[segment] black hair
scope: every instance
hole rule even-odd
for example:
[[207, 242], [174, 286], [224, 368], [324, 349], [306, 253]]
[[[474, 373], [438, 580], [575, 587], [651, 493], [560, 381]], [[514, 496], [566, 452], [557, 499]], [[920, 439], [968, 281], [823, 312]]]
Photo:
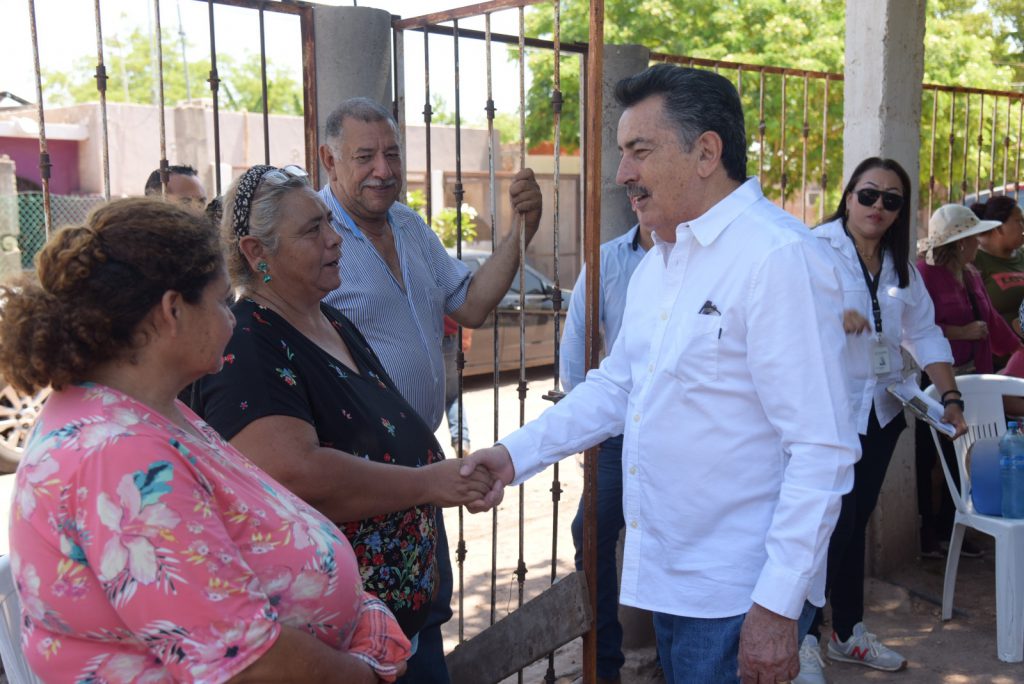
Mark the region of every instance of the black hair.
[[987, 202], [980, 202], [972, 204], [970, 208], [975, 215], [981, 220], [993, 220], [1004, 223], [1010, 219], [1014, 209], [1018, 207], [1017, 202], [1012, 198], [1001, 194], [1000, 196], [990, 197]]
[[[161, 194], [161, 181], [160, 170], [156, 168], [149, 176], [145, 185], [145, 195]], [[172, 165], [168, 167], [168, 177], [175, 175], [190, 176], [194, 177], [198, 175], [197, 170], [193, 167], [189, 165]]]
[[896, 218], [884, 235], [880, 243], [883, 251], [890, 251], [898, 278], [898, 287], [905, 288], [909, 285], [910, 271], [910, 249], [911, 183], [909, 175], [896, 160], [871, 156], [857, 165], [843, 191], [836, 209], [824, 222], [841, 220], [845, 230], [848, 217], [846, 207], [847, 200], [863, 175], [870, 170], [878, 168], [888, 170], [896, 174], [902, 184], [903, 202]]
[[734, 86], [724, 77], [713, 72], [664, 64], [658, 64], [618, 82], [614, 92], [617, 102], [624, 107], [631, 107], [652, 96], [662, 96], [665, 116], [676, 125], [681, 143], [689, 151], [702, 133], [709, 131], [716, 133], [722, 140], [722, 164], [730, 179], [740, 182], [746, 181], [747, 148], [743, 113], [740, 98]]

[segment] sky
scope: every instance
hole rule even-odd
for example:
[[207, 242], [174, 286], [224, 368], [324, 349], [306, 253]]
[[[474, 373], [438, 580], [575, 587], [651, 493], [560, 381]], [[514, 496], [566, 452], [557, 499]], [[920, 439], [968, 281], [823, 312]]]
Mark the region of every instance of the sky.
[[[93, 0], [34, 0], [41, 66], [45, 70], [68, 70], [81, 56], [96, 57], [95, 9]], [[4, 26], [5, 62], [0, 77], [0, 87], [30, 101], [36, 101], [28, 0], [0, 0], [0, 26]], [[162, 27], [178, 34], [180, 24], [186, 35], [188, 61], [209, 57], [208, 3], [197, 0], [159, 0]], [[240, 56], [259, 49], [257, 12], [215, 4], [217, 53]], [[265, 25], [268, 60], [291, 71], [298, 80], [302, 71], [298, 17], [270, 12], [265, 13]], [[153, 23], [153, 3], [149, 0], [100, 0], [104, 36], [129, 33], [135, 26], [147, 30]], [[420, 121], [424, 101], [422, 33], [406, 32], [406, 69], [407, 121]], [[507, 59], [504, 45], [492, 45], [492, 74], [497, 111], [516, 112], [518, 104], [518, 81], [518, 66]], [[453, 48], [451, 39], [435, 35], [430, 38], [431, 91], [444, 97], [450, 111], [454, 109]], [[357, 0], [358, 6], [384, 9], [397, 16], [412, 17], [474, 3], [478, 0]], [[464, 40], [460, 44], [460, 67], [462, 83], [482, 88], [485, 81], [485, 54], [482, 41]], [[518, 9], [498, 11], [492, 15], [492, 32], [518, 34]], [[195, 97], [209, 96], [204, 74], [190, 74]], [[483, 18], [460, 21], [460, 27], [484, 30]], [[483, 112], [472, 111], [463, 103], [463, 118], [483, 120]], [[353, 4], [352, 0], [323, 0], [320, 4], [346, 6]]]

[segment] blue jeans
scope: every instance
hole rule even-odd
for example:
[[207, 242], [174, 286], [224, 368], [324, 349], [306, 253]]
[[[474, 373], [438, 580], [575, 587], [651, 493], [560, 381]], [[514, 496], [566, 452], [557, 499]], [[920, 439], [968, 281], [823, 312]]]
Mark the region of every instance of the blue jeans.
[[[442, 349], [445, 366], [445, 412], [453, 445], [458, 444], [459, 432], [458, 409], [458, 377], [457, 366], [458, 334], [449, 336], [444, 336], [442, 342]], [[465, 411], [463, 411], [462, 430], [462, 439], [464, 444], [469, 442], [470, 436]]]
[[397, 680], [396, 684], [449, 684], [450, 680], [445, 662], [444, 645], [440, 627], [452, 617], [451, 602], [453, 591], [453, 575], [448, 543], [444, 526], [442, 510], [437, 507], [436, 520], [438, 539], [436, 552], [440, 578], [438, 592], [431, 604], [429, 613], [425, 624], [418, 634], [418, 644], [416, 652], [407, 662], [407, 673]]
[[[618, 586], [616, 552], [619, 535], [624, 525], [622, 506], [622, 470], [621, 459], [623, 439], [621, 435], [608, 439], [600, 445], [598, 454], [597, 503], [597, 620], [597, 673], [600, 678], [615, 680], [625, 660], [622, 651], [623, 630], [618, 620]], [[584, 506], [581, 498], [577, 513], [571, 525], [571, 530], [575, 548], [575, 564], [577, 570], [581, 570], [583, 563], [583, 536]]]
[[[654, 613], [654, 623], [657, 640], [659, 657], [667, 684], [736, 684], [740, 681], [738, 677], [738, 649], [741, 629], [746, 615], [714, 619], [690, 618], [661, 613]], [[806, 634], [815, 613], [815, 607], [806, 602], [795, 629], [797, 635]]]

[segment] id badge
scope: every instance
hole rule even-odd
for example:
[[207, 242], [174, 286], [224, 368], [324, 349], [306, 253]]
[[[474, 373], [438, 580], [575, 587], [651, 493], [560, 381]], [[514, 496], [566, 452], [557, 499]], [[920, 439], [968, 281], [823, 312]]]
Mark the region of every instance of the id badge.
[[880, 376], [889, 374], [891, 370], [890, 356], [889, 349], [878, 336], [872, 349], [872, 367], [875, 374]]

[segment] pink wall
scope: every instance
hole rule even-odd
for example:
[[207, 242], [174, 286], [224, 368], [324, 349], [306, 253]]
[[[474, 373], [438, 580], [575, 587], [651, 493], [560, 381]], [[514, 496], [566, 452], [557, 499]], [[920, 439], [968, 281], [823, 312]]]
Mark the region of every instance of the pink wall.
[[[54, 140], [48, 143], [51, 166], [50, 191], [55, 194], [74, 194], [80, 192], [80, 185], [78, 167], [78, 141]], [[17, 176], [41, 185], [41, 178], [39, 168], [39, 143], [36, 139], [0, 137], [0, 154], [7, 154], [15, 163]]]

